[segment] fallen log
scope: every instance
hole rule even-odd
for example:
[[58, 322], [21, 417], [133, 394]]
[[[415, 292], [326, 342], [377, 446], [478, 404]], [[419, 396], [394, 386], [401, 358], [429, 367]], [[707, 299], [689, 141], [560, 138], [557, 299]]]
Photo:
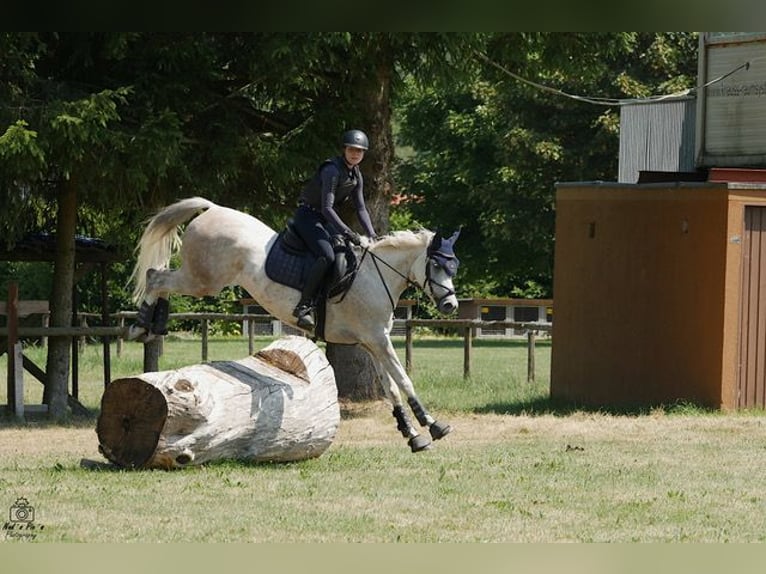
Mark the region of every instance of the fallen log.
[[291, 336], [279, 339], [254, 355], [237, 361], [221, 361], [189, 366], [173, 371], [151, 372], [112, 381], [103, 394], [97, 428], [100, 452], [112, 463], [124, 468], [177, 468], [225, 459], [256, 461], [296, 461], [320, 456], [332, 443], [340, 421], [340, 414], [333, 370], [322, 351], [311, 341], [302, 337]]

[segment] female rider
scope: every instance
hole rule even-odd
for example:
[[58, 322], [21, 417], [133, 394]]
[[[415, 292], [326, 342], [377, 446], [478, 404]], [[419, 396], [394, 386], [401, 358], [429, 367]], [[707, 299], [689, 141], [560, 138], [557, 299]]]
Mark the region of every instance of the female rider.
[[331, 236], [343, 235], [358, 246], [361, 238], [342, 221], [334, 208], [351, 198], [355, 206], [358, 219], [368, 236], [376, 237], [364, 200], [362, 175], [359, 166], [369, 145], [369, 140], [364, 132], [355, 129], [343, 133], [343, 154], [324, 161], [302, 191], [294, 218], [294, 226], [316, 259], [307, 276], [300, 300], [293, 312], [299, 327], [313, 330], [315, 322], [312, 316], [316, 303], [316, 295], [328, 270], [332, 268], [335, 256]]

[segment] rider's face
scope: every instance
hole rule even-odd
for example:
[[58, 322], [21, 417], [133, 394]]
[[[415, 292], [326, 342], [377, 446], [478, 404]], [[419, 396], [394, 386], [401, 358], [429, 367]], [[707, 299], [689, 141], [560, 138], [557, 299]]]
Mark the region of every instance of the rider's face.
[[354, 166], [359, 164], [362, 160], [364, 156], [364, 150], [357, 148], [348, 146], [344, 148], [344, 158], [346, 163], [350, 166]]

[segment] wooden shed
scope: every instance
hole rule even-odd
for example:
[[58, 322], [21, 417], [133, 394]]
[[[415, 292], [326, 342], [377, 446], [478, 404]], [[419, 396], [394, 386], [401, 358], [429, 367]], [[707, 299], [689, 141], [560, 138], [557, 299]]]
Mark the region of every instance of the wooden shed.
[[588, 406], [622, 407], [654, 405], [685, 401], [721, 409], [766, 407], [766, 183], [706, 182], [635, 184], [603, 183], [563, 183], [556, 186], [556, 237], [554, 275], [555, 315], [551, 367], [551, 397]]

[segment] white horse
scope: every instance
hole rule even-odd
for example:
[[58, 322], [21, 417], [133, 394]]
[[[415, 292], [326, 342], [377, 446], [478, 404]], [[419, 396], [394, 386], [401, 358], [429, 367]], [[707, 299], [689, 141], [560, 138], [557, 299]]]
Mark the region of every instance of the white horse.
[[[299, 291], [271, 280], [264, 271], [267, 254], [278, 239], [278, 234], [258, 219], [236, 210], [218, 205], [200, 196], [181, 200], [159, 211], [149, 222], [137, 247], [138, 257], [132, 278], [135, 282], [134, 300], [141, 303], [137, 325], [131, 326], [130, 339], [145, 339], [164, 331], [168, 310], [167, 297], [170, 292], [200, 297], [217, 295], [225, 286], [240, 285], [264, 308], [283, 322], [297, 327], [292, 311], [301, 296]], [[447, 239], [434, 232], [423, 230], [416, 232], [395, 232], [374, 242], [363, 239], [359, 268], [356, 278], [347, 293], [327, 301], [324, 338], [327, 342], [360, 345], [370, 353], [399, 428], [414, 453], [429, 448], [431, 441], [414, 428], [404, 410], [400, 390], [406, 395], [408, 403], [420, 425], [428, 428], [432, 439], [440, 439], [452, 430], [450, 426], [436, 421], [423, 406], [416, 394], [413, 384], [398, 358], [390, 338], [393, 321], [393, 306], [408, 285], [414, 284], [422, 288], [445, 314], [454, 312], [458, 306], [452, 281], [458, 262], [452, 248], [458, 233]], [[171, 256], [178, 249], [182, 266], [171, 270], [169, 264]], [[179, 226], [189, 222], [181, 239]]]

